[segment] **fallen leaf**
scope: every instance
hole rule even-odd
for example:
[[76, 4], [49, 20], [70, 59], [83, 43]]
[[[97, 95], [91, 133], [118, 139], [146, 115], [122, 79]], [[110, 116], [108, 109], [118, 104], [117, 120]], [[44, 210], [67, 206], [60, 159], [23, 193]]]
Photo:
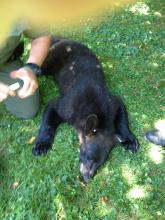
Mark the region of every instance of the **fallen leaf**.
[[107, 203], [109, 199], [108, 198], [107, 196], [102, 196], [101, 199], [102, 202]]
[[33, 144], [34, 140], [35, 142], [35, 137], [34, 136], [30, 138], [28, 142], [28, 144]]
[[19, 180], [18, 180], [12, 184], [12, 189], [16, 189], [19, 185], [19, 183], [20, 185]]

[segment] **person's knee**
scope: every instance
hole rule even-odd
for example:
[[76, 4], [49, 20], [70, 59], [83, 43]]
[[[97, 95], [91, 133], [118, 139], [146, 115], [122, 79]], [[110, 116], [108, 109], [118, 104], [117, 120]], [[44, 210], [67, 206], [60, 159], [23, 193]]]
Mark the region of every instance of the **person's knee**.
[[39, 111], [39, 106], [34, 107], [36, 108], [33, 107], [33, 109], [25, 111], [26, 110], [21, 111], [21, 109], [15, 110], [15, 111], [12, 109], [7, 108], [8, 111], [17, 118], [22, 119], [27, 119], [25, 120], [30, 119], [31, 119], [35, 117]]
[[24, 99], [21, 99], [17, 97], [8, 97], [6, 101], [5, 102], [6, 107], [9, 112], [18, 118], [23, 119], [29, 119], [34, 118], [37, 114], [39, 110], [40, 103], [39, 98], [39, 92], [38, 89], [34, 95]]
[[25, 112], [21, 114], [18, 114], [17, 117], [21, 119], [31, 119], [35, 117], [36, 117], [37, 114], [39, 110], [39, 108], [38, 108], [34, 109], [34, 110], [29, 112]]

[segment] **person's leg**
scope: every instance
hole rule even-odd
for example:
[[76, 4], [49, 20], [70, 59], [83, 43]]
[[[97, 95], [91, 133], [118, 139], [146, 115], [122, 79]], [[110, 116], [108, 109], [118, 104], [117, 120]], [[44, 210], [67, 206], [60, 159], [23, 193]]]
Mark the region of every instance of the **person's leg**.
[[[19, 118], [25, 119], [32, 118], [35, 116], [39, 109], [39, 91], [37, 90], [34, 95], [30, 96], [26, 98], [22, 99], [17, 96], [13, 97], [9, 96], [4, 102], [8, 111], [9, 111], [14, 115]], [[18, 81], [22, 88], [23, 83], [22, 80], [16, 79], [11, 78], [9, 75], [10, 72], [17, 69], [21, 67], [22, 65], [19, 61], [15, 61], [11, 63], [8, 63], [4, 66], [0, 68], [0, 81], [3, 82], [8, 85], [11, 85], [17, 82]]]
[[165, 133], [162, 132], [158, 130], [150, 130], [152, 131], [148, 131], [145, 135], [146, 139], [151, 142], [155, 144], [165, 146]]

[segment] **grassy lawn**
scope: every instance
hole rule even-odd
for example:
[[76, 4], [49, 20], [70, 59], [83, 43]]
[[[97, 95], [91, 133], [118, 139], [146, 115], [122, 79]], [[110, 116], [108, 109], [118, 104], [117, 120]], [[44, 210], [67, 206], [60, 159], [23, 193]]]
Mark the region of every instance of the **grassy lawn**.
[[59, 127], [55, 140], [53, 149], [46, 156], [34, 157], [31, 152], [33, 139], [37, 134], [41, 119], [41, 115], [45, 105], [51, 98], [58, 95], [58, 88], [50, 79], [40, 78], [40, 84], [42, 100], [40, 112], [35, 119], [23, 121], [17, 119], [5, 111], [5, 107], [0, 103], [0, 219], [9, 220], [50, 220], [61, 219], [99, 220], [161, 220], [165, 219], [165, 164], [164, 155], [165, 151], [162, 147], [151, 144], [144, 139], [144, 132], [154, 127], [155, 122], [163, 118], [165, 113], [165, 90], [160, 84], [165, 75], [165, 0], [147, 1], [115, 11], [105, 11], [94, 24], [91, 20], [80, 22], [79, 28], [73, 28], [61, 31], [59, 35], [80, 41], [87, 45], [97, 54], [101, 61], [105, 72], [106, 81], [109, 89], [124, 99], [128, 109], [131, 127], [134, 133], [138, 137], [141, 147], [137, 154], [133, 154], [125, 150], [120, 146], [115, 147], [112, 151], [107, 162], [99, 170], [94, 178], [88, 185], [84, 185], [79, 179], [79, 154], [78, 139], [74, 129], [65, 123]]

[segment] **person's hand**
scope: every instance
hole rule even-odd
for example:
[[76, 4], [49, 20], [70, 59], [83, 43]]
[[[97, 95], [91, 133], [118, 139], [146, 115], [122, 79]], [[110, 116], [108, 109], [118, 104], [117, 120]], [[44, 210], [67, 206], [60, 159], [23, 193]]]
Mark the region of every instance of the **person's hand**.
[[25, 98], [29, 96], [34, 94], [34, 93], [38, 87], [37, 77], [36, 79], [36, 77], [30, 69], [22, 67], [23, 68], [17, 69], [19, 70], [13, 71], [11, 72], [10, 75], [12, 78], [18, 78], [22, 80], [24, 84], [23, 83], [23, 87], [19, 90], [18, 91], [17, 93], [20, 98]]
[[11, 96], [15, 96], [15, 91], [10, 90], [9, 86], [1, 82], [0, 83], [0, 102], [1, 102], [6, 99], [9, 95]]

